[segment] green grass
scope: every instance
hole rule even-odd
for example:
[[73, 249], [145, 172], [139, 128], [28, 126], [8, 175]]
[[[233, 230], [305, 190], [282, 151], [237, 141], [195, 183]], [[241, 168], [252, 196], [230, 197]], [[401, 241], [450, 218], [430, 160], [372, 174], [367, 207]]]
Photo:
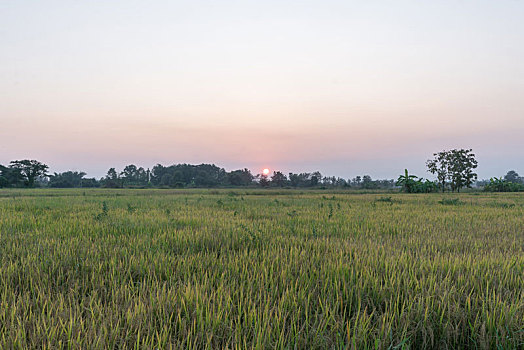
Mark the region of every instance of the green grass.
[[361, 349], [426, 348], [522, 348], [524, 344], [524, 194], [466, 194], [454, 195], [358, 194], [333, 191], [190, 190], [4, 190], [0, 191], [0, 348], [347, 348]]

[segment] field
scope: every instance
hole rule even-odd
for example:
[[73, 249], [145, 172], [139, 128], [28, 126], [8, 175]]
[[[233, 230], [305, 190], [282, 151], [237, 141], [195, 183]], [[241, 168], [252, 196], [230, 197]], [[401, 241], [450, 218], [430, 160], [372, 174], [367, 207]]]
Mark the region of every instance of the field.
[[524, 194], [442, 194], [418, 195], [314, 191], [210, 190], [0, 190], [0, 348], [265, 348], [352, 348], [356, 349], [421, 348], [524, 348]]

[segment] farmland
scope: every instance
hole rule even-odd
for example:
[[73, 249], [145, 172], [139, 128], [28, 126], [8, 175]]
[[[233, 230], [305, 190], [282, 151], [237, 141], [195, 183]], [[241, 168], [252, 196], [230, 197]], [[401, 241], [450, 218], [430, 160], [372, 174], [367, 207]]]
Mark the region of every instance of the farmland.
[[0, 347], [77, 348], [317, 348], [515, 348], [524, 347], [524, 194], [399, 194], [282, 190], [44, 190], [0, 190]]

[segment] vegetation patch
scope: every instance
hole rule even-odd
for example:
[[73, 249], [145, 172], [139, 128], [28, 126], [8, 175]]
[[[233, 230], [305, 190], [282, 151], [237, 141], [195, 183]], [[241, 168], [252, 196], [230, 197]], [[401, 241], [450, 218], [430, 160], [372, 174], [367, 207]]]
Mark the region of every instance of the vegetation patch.
[[459, 198], [444, 198], [438, 202], [443, 205], [460, 205], [465, 203], [461, 202]]
[[402, 203], [402, 201], [398, 199], [394, 199], [390, 196], [384, 196], [377, 198], [373, 201], [381, 203], [386, 203], [391, 205], [395, 203], [400, 204], [398, 203]]
[[515, 203], [499, 202], [492, 202], [488, 204], [490, 207], [497, 208], [501, 208], [506, 209], [513, 208], [517, 205]]

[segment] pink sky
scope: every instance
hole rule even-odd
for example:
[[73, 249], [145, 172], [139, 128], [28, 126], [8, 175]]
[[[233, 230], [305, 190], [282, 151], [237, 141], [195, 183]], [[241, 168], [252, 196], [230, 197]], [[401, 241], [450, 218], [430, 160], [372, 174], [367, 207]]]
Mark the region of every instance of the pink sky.
[[286, 171], [315, 171], [345, 177], [367, 174], [377, 177], [395, 178], [405, 167], [425, 177], [424, 163], [433, 152], [456, 147], [473, 148], [478, 157], [480, 177], [501, 176], [510, 168], [524, 173], [524, 55], [523, 2], [450, 2], [427, 3], [404, 1], [388, 4], [339, 1], [314, 2], [219, 2], [190, 1], [145, 3], [130, 1], [91, 4], [56, 1], [37, 4], [19, 1], [1, 3], [0, 107], [0, 164], [22, 158], [36, 158], [50, 165], [52, 171], [83, 170], [92, 176], [102, 176], [111, 165], [120, 168], [130, 163], [149, 167], [158, 164], [213, 162], [230, 170], [249, 166], [256, 174], [266, 167]]

